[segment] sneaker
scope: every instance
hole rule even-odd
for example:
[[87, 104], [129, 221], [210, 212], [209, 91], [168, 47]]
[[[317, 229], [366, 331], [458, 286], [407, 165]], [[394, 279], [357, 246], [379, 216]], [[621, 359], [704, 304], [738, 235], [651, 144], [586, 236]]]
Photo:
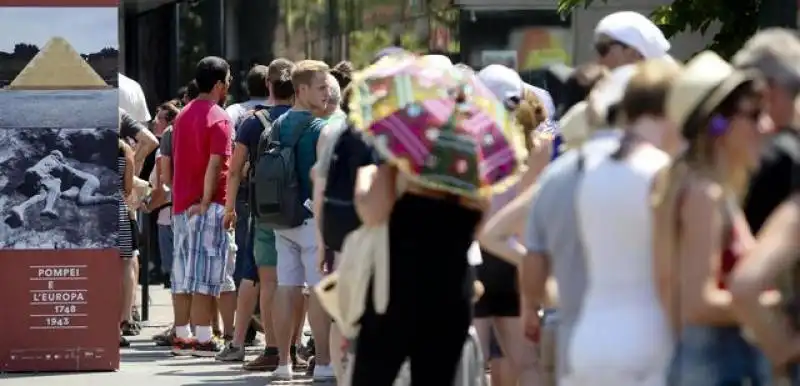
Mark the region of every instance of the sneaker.
[[155, 342], [156, 346], [163, 347], [171, 347], [175, 338], [175, 332], [174, 327], [171, 326], [164, 331], [158, 334], [153, 336], [152, 339]]
[[125, 348], [130, 347], [130, 343], [124, 336], [120, 336], [119, 339], [119, 347], [121, 348]]
[[292, 380], [294, 375], [292, 368], [288, 365], [281, 365], [276, 368], [272, 373], [271, 378], [275, 380]]
[[306, 358], [309, 357], [303, 357], [302, 353], [299, 353], [296, 346], [292, 345], [290, 348], [290, 359], [292, 363], [293, 370], [303, 370], [308, 368], [309, 364]]
[[307, 369], [306, 367], [305, 375], [310, 377], [314, 375], [316, 366], [315, 357], [313, 356], [308, 359], [307, 364]]
[[220, 353], [223, 348], [223, 344], [217, 339], [212, 338], [210, 341], [203, 343], [197, 342], [195, 345], [191, 355], [195, 357], [214, 357]]
[[196, 340], [191, 338], [187, 339], [175, 337], [173, 340], [173, 344], [171, 349], [171, 353], [175, 356], [188, 356], [193, 354], [194, 348], [196, 344]]
[[314, 382], [328, 382], [332, 381], [335, 382], [336, 378], [334, 370], [332, 366], [330, 364], [326, 365], [319, 365], [314, 367], [313, 373], [312, 377]]
[[126, 321], [124, 321], [120, 323], [120, 328], [124, 336], [136, 336], [140, 334], [140, 330], [136, 325], [134, 322]]
[[243, 365], [243, 369], [247, 371], [274, 371], [277, 369], [279, 362], [279, 357], [277, 353], [272, 354], [261, 353], [259, 356]]
[[215, 356], [215, 360], [222, 362], [243, 362], [245, 357], [245, 351], [244, 347], [235, 347], [232, 342], [229, 342], [221, 352]]
[[252, 339], [246, 339], [245, 342], [245, 346], [248, 347], [253, 347], [262, 346], [263, 344], [262, 340], [257, 337], [253, 337]]

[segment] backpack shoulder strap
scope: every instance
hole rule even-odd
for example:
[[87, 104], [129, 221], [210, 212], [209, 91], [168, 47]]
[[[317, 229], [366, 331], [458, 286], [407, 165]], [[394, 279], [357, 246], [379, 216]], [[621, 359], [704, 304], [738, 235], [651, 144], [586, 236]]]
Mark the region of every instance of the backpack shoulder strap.
[[258, 119], [265, 130], [271, 128], [272, 124], [272, 122], [269, 116], [269, 112], [270, 108], [265, 108], [267, 109], [262, 109], [254, 111], [254, 116]]

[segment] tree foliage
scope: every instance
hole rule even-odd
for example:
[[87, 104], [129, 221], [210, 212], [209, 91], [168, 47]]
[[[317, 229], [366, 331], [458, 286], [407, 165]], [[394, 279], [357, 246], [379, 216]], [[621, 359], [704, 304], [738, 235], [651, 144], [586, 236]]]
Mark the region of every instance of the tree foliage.
[[[719, 28], [708, 48], [727, 58], [733, 55], [758, 28], [759, 17], [758, 12], [762, 0], [675, 0], [670, 4], [661, 6], [652, 12], [650, 17], [662, 30], [667, 38], [684, 31], [699, 32], [704, 33], [717, 27]], [[559, 0], [559, 12], [568, 13], [578, 7], [587, 7], [597, 0]], [[599, 0], [605, 2], [608, 0]]]
[[350, 42], [351, 48], [349, 60], [358, 68], [364, 67], [370, 63], [376, 53], [380, 50], [393, 45], [399, 42], [402, 47], [413, 52], [421, 52], [425, 50], [425, 45], [420, 41], [419, 37], [412, 32], [407, 32], [397, 37], [393, 36], [387, 28], [383, 27], [379, 27], [371, 30], [363, 31], [355, 31], [350, 34]]

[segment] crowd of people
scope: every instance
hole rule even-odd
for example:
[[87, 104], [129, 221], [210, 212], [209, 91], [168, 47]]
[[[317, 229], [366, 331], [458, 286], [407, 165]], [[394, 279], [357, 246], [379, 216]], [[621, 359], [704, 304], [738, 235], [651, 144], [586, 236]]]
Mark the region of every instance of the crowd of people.
[[[683, 64], [669, 56], [670, 42], [643, 14], [625, 11], [605, 16], [595, 28], [597, 61], [577, 67], [565, 84], [566, 95], [554, 101], [546, 90], [525, 83], [515, 70], [495, 63], [476, 70], [438, 55], [416, 56], [396, 46], [381, 50], [368, 68], [356, 69], [346, 60], [332, 67], [320, 61], [279, 59], [251, 68], [246, 80], [250, 100], [225, 107], [232, 76], [226, 60], [209, 56], [198, 62], [194, 78], [177, 99], [158, 105], [152, 124], [139, 89], [120, 84], [121, 246], [125, 281], [120, 346], [138, 329], [132, 314], [138, 250], [136, 210], [156, 216], [161, 266], [172, 292], [174, 324], [154, 340], [177, 356], [213, 357], [220, 362], [243, 362], [244, 371], [268, 371], [273, 379], [290, 380], [302, 373], [317, 381], [359, 386], [404, 385], [484, 385], [489, 368], [491, 385], [646, 386], [800, 385], [799, 285], [800, 214], [800, 41], [793, 31], [774, 29], [757, 32], [729, 62], [712, 52], [701, 52]], [[255, 330], [264, 332], [264, 352], [246, 362], [245, 346], [256, 344]], [[311, 328], [311, 343], [301, 344], [306, 320]], [[149, 169], [143, 166], [152, 152], [156, 161]]]

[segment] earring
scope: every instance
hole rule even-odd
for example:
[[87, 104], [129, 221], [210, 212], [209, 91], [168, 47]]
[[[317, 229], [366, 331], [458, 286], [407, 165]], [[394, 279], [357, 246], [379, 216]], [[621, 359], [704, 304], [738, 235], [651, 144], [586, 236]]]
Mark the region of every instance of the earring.
[[709, 133], [714, 136], [718, 136], [724, 134], [728, 127], [730, 123], [728, 119], [716, 113], [711, 119], [709, 123]]

